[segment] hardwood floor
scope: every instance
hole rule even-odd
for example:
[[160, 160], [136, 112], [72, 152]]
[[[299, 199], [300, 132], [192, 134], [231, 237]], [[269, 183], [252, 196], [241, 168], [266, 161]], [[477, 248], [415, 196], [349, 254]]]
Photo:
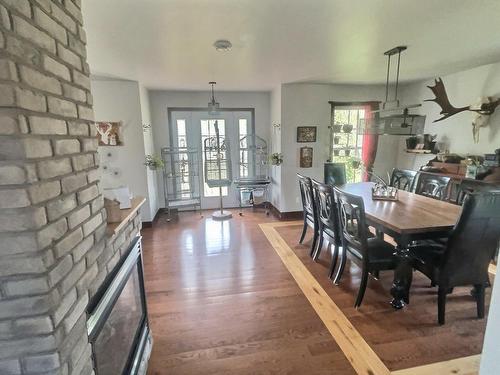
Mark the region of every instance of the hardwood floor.
[[162, 218], [154, 228], [143, 229], [145, 277], [150, 321], [154, 338], [153, 350], [148, 375], [184, 374], [355, 374], [354, 370], [265, 237], [257, 224], [275, 220], [260, 211], [245, 210], [243, 217], [236, 216], [228, 222], [215, 222], [208, 218], [201, 219], [195, 213], [182, 213], [176, 222], [167, 223]]
[[[388, 368], [393, 371], [422, 366], [480, 354], [482, 347], [486, 323], [486, 319], [476, 319], [476, 305], [469, 293], [471, 288], [456, 288], [453, 294], [448, 297], [446, 326], [437, 325], [437, 303], [436, 288], [431, 288], [428, 279], [416, 272], [414, 273], [409, 305], [404, 310], [396, 311], [389, 306], [390, 295], [389, 291], [392, 284], [393, 273], [388, 271], [380, 274], [380, 280], [370, 279], [362, 306], [357, 310], [353, 308], [360, 280], [360, 269], [348, 262], [342, 279], [339, 286], [332, 285], [326, 277], [331, 256], [324, 248], [318, 263], [313, 262], [309, 255], [309, 244], [301, 245], [295, 240], [300, 236], [301, 224], [276, 227], [276, 230], [330, 297]], [[427, 373], [425, 368], [413, 372], [417, 374], [429, 374], [438, 373], [435, 368]], [[488, 289], [486, 301], [490, 300], [490, 289]], [[476, 362], [477, 358], [470, 357]]]
[[[167, 223], [163, 217], [155, 227], [143, 230], [145, 276], [150, 320], [154, 338], [153, 350], [148, 375], [180, 374], [377, 374], [350, 363], [351, 353], [344, 354], [324, 324], [321, 311], [315, 310], [285, 265], [260, 228], [260, 223], [274, 223], [277, 233], [300, 260], [296, 265], [312, 278], [307, 281], [312, 285], [317, 282], [335, 304], [348, 321], [369, 345], [358, 353], [361, 357], [372, 350], [379, 359], [395, 374], [471, 374], [475, 372], [456, 372], [456, 368], [472, 370], [477, 364], [486, 320], [474, 320], [474, 304], [465, 290], [458, 290], [449, 302], [445, 327], [437, 326], [434, 293], [425, 279], [415, 275], [411, 305], [403, 311], [394, 311], [388, 303], [392, 273], [383, 273], [380, 282], [370, 280], [362, 308], [356, 311], [353, 306], [359, 280], [359, 269], [347, 266], [341, 285], [333, 286], [326, 278], [329, 254], [324, 250], [318, 264], [308, 257], [308, 242], [302, 245], [297, 244], [301, 226], [276, 221], [259, 211], [246, 210], [243, 217], [236, 216], [228, 222], [215, 222], [208, 218], [200, 219], [196, 213], [181, 213], [178, 221]], [[334, 322], [344, 325], [341, 317]]]

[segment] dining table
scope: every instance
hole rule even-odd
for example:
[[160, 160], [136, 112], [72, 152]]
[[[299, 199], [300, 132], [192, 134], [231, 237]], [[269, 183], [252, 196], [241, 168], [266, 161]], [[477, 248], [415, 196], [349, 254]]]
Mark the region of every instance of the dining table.
[[360, 183], [348, 183], [336, 187], [342, 191], [362, 197], [364, 202], [365, 214], [367, 224], [375, 229], [378, 235], [386, 234], [394, 239], [396, 244], [395, 255], [398, 261], [394, 274], [393, 284], [391, 290], [392, 299], [391, 304], [396, 309], [400, 309], [410, 302], [409, 297], [413, 270], [409, 247], [414, 241], [446, 238], [455, 225], [461, 213], [461, 206], [402, 190], [398, 190], [396, 201], [372, 199], [372, 189], [375, 183], [369, 182]]

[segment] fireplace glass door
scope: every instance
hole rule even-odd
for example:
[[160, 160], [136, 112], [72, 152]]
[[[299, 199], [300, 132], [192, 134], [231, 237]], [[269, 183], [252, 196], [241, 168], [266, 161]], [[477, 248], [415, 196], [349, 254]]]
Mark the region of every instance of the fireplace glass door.
[[147, 323], [147, 313], [143, 280], [140, 239], [138, 236], [125, 260], [117, 265], [111, 280], [103, 285], [103, 290], [88, 319], [88, 330], [93, 352], [95, 375], [112, 375], [135, 374], [144, 349], [144, 340], [149, 331]]
[[132, 272], [122, 291], [94, 343], [94, 349], [95, 363], [98, 375], [111, 375], [122, 374], [125, 368], [136, 339], [143, 318], [145, 314], [141, 300], [141, 291], [139, 281], [139, 275], [136, 263], [133, 268]]

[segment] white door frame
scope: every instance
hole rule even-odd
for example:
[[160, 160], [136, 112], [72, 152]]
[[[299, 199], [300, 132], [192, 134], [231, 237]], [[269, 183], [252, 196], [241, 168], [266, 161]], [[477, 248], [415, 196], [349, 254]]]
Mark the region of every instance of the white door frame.
[[[230, 142], [232, 165], [232, 172], [233, 180], [239, 177], [239, 134], [238, 119], [245, 118], [250, 127], [249, 134], [255, 134], [255, 112], [254, 108], [228, 108], [220, 109], [218, 115], [210, 115], [207, 108], [168, 108], [168, 128], [170, 145], [175, 146], [172, 141], [177, 139], [176, 120], [181, 118], [186, 120], [187, 134], [187, 142], [189, 147], [198, 148], [199, 152], [199, 161], [202, 163], [203, 157], [201, 139], [201, 126], [200, 121], [203, 119], [224, 119], [226, 135], [230, 138]], [[239, 207], [239, 202], [238, 191], [232, 184], [228, 189], [228, 195], [223, 198], [224, 207]], [[215, 209], [219, 207], [219, 197], [205, 197], [202, 190], [201, 195], [201, 205], [202, 209]], [[203, 175], [203, 164], [200, 165], [200, 171]], [[204, 179], [202, 175], [202, 189], [204, 184]]]

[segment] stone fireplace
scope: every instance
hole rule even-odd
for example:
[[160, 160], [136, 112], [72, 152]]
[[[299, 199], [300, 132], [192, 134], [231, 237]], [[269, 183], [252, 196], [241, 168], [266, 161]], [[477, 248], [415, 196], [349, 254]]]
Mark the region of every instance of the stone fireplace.
[[[89, 338], [87, 319], [94, 316], [95, 310], [133, 251], [141, 226], [138, 206], [126, 216], [121, 224], [112, 228], [107, 225], [101, 189], [88, 66], [86, 59], [86, 37], [82, 23], [81, 0], [0, 0], [0, 345], [0, 375], [47, 374], [93, 374], [97, 359], [94, 349], [103, 333]], [[121, 294], [116, 294], [116, 303], [109, 306], [111, 323], [119, 321], [121, 301], [136, 298], [143, 285], [137, 279], [142, 272], [136, 261], [136, 268], [130, 270], [131, 279], [125, 280]], [[144, 314], [142, 310], [140, 327], [134, 332], [135, 344], [126, 343], [133, 351], [149, 342], [143, 338]], [[142, 300], [137, 309], [146, 307]], [[116, 328], [102, 322], [104, 327]]]

